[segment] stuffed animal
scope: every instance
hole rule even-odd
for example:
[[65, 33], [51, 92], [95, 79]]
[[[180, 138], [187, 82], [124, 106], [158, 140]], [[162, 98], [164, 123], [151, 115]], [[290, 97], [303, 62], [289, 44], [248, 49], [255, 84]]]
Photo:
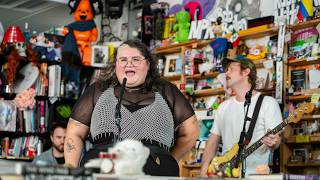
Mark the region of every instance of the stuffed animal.
[[[72, 61], [81, 60], [83, 65], [87, 66], [91, 66], [91, 43], [97, 41], [98, 33], [95, 22], [93, 21], [94, 17], [102, 11], [102, 4], [101, 0], [70, 0], [68, 4], [70, 8], [73, 15], [75, 21], [64, 28], [63, 33], [66, 37], [64, 44], [64, 55], [71, 55]], [[69, 60], [71, 58], [67, 56]]]
[[114, 166], [114, 170], [116, 175], [142, 175], [144, 174], [142, 170], [144, 165], [145, 164], [150, 152], [148, 148], [144, 146], [141, 142], [135, 140], [127, 139], [120, 142], [119, 142], [113, 147], [109, 149], [109, 154], [113, 154], [116, 156], [113, 160]]
[[176, 14], [176, 20], [177, 24], [174, 25], [174, 31], [176, 31], [176, 34], [175, 41], [180, 43], [181, 42], [187, 42], [188, 40], [190, 25], [190, 16], [188, 12], [186, 11], [181, 11]]

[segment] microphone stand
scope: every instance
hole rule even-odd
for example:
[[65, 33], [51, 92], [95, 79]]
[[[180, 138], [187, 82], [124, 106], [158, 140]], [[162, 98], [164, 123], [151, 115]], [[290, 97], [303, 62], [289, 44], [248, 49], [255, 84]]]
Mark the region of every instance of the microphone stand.
[[115, 123], [118, 129], [118, 134], [117, 141], [120, 141], [121, 139], [120, 134], [121, 136], [121, 127], [120, 123], [122, 118], [121, 115], [121, 105], [122, 99], [124, 92], [126, 84], [127, 78], [124, 78], [122, 84], [120, 94], [118, 99], [118, 103], [116, 104], [115, 111], [115, 121], [116, 119]]
[[240, 135], [240, 138], [238, 143], [239, 147], [238, 153], [237, 155], [235, 167], [239, 167], [239, 164], [241, 164], [241, 178], [244, 178], [245, 176], [246, 167], [245, 166], [245, 159], [242, 157], [245, 157], [245, 153], [246, 145], [250, 142], [246, 142], [245, 140], [246, 132], [246, 125], [247, 121], [250, 121], [250, 117], [249, 119], [248, 114], [249, 107], [251, 103], [252, 91], [253, 90], [252, 88], [246, 93], [245, 98], [244, 108], [246, 112], [245, 111], [244, 123], [242, 131]]

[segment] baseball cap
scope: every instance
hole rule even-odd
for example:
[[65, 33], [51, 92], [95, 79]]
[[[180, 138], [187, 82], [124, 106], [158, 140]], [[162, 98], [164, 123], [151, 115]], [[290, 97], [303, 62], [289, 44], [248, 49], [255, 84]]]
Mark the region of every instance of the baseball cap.
[[227, 57], [224, 58], [222, 62], [222, 65], [224, 69], [225, 69], [227, 65], [231, 62], [239, 62], [243, 67], [248, 68], [253, 72], [256, 73], [256, 67], [254, 63], [249, 59], [242, 55], [237, 55], [237, 56], [233, 58]]

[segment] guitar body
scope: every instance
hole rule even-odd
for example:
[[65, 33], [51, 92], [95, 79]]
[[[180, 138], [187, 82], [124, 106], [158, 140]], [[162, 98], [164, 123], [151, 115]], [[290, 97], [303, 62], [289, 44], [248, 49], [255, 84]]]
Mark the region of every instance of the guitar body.
[[222, 156], [218, 156], [214, 157], [209, 166], [208, 170], [208, 174], [213, 175], [218, 175], [218, 172], [222, 173], [224, 176], [231, 177], [239, 177], [240, 173], [240, 168], [234, 168], [226, 167], [224, 170], [222, 167], [223, 165], [228, 163], [229, 162], [233, 159], [235, 159], [235, 158], [238, 153], [239, 149], [239, 145], [237, 144], [235, 144], [231, 149]]
[[270, 134], [275, 134], [282, 130], [287, 124], [292, 123], [298, 123], [302, 117], [305, 113], [311, 113], [314, 109], [314, 104], [310, 103], [304, 103], [299, 106], [299, 107], [289, 114], [289, 117], [277, 126], [262, 137], [256, 142], [249, 147], [244, 150], [245, 152], [243, 157], [237, 158], [238, 151], [239, 149], [239, 145], [237, 144], [233, 145], [233, 147], [226, 153], [222, 156], [218, 157], [218, 156], [214, 157], [210, 164], [208, 168], [208, 176], [218, 175], [219, 176], [235, 177], [236, 178], [240, 176], [240, 171], [241, 167], [234, 167], [236, 166], [236, 162], [238, 159], [238, 164], [241, 164], [243, 160], [247, 157], [262, 145], [261, 141], [264, 137], [269, 135]]

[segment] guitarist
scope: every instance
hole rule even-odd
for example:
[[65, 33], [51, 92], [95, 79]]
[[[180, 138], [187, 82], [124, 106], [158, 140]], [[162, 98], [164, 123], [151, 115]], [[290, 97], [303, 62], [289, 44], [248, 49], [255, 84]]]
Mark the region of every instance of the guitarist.
[[[222, 149], [223, 154], [233, 147], [233, 145], [239, 142], [240, 135], [244, 125], [245, 111], [244, 105], [247, 92], [252, 91], [251, 104], [248, 111], [248, 117], [251, 118], [258, 98], [260, 93], [254, 90], [256, 84], [257, 74], [255, 64], [250, 60], [242, 56], [238, 56], [232, 59], [230, 58], [225, 58], [222, 63], [225, 71], [227, 83], [227, 87], [232, 89], [235, 95], [222, 103], [217, 110], [216, 116], [214, 119], [214, 124], [211, 130], [211, 135], [206, 143], [201, 170], [201, 176], [207, 176], [208, 167], [211, 161], [215, 157], [221, 138], [223, 146]], [[266, 134], [268, 130], [272, 129], [282, 122], [282, 117], [279, 105], [273, 97], [265, 96], [262, 102], [259, 114], [253, 132], [252, 138], [248, 147]], [[269, 152], [279, 147], [281, 140], [279, 133], [277, 134], [271, 134], [265, 137], [262, 142], [264, 144], [247, 158], [245, 162], [246, 168], [246, 174], [251, 174], [256, 173], [256, 166], [268, 165]], [[246, 121], [246, 131], [247, 131], [251, 121]]]

